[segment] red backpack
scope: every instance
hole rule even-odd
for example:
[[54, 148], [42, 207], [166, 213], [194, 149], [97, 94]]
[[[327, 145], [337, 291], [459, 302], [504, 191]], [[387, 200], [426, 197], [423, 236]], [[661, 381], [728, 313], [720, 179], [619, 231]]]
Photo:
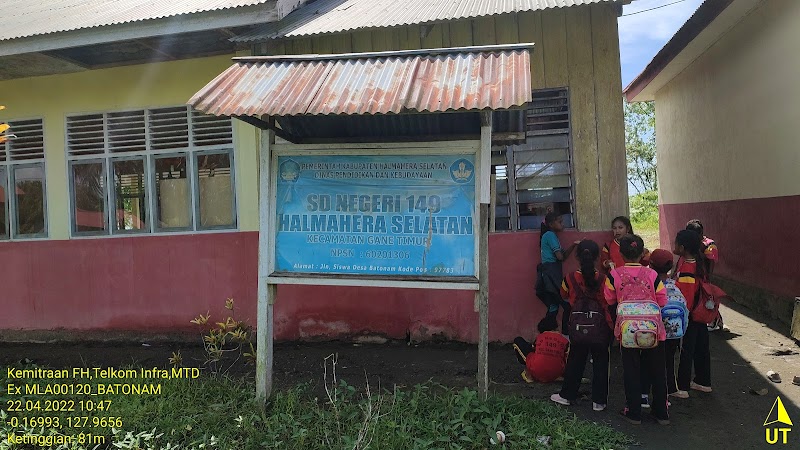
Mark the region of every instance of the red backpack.
[[707, 324], [712, 322], [717, 319], [719, 312], [719, 306], [722, 299], [728, 296], [722, 289], [711, 283], [703, 280], [697, 280], [698, 288], [695, 297], [695, 303], [690, 315], [690, 319], [694, 322]]

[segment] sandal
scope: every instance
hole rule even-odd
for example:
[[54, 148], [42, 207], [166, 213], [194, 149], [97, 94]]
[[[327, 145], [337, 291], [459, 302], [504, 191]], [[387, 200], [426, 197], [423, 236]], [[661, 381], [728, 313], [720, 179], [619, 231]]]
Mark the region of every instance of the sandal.
[[781, 383], [782, 381], [781, 377], [780, 376], [777, 372], [771, 370], [767, 372], [767, 378], [771, 381], [775, 383]]

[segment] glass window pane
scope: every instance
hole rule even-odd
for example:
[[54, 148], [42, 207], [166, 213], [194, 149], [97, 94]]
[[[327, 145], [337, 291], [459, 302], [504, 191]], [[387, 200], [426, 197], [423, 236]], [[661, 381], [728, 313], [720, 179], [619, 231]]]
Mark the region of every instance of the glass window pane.
[[115, 210], [113, 231], [132, 231], [148, 229], [146, 212], [147, 206], [143, 159], [134, 160], [112, 160], [112, 166], [114, 181], [114, 198]]
[[158, 229], [175, 229], [190, 228], [192, 224], [190, 187], [187, 172], [187, 156], [155, 157], [155, 173], [157, 224]]
[[45, 193], [44, 189], [45, 177], [43, 165], [25, 166], [15, 167], [13, 176], [15, 192], [15, 210], [14, 215], [16, 219], [14, 236], [29, 235], [40, 235], [46, 233], [45, 220]]
[[106, 184], [104, 170], [104, 164], [99, 162], [73, 164], [71, 174], [73, 186], [73, 228], [76, 233], [102, 233], [108, 231], [107, 216], [105, 200], [106, 196]]
[[7, 173], [5, 167], [0, 167], [0, 239], [4, 239], [8, 238], [8, 234], [7, 207], [8, 203], [6, 191], [8, 185], [7, 180]]
[[197, 155], [197, 161], [200, 221], [199, 226], [203, 228], [210, 227], [235, 227], [233, 187], [230, 156], [227, 152], [223, 154], [207, 154]]

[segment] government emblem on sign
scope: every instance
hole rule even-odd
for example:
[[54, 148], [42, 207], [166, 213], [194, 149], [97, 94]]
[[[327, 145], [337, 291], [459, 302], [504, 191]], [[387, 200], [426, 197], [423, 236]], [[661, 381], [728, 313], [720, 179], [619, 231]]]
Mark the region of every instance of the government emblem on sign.
[[474, 165], [470, 162], [465, 159], [459, 159], [452, 164], [450, 168], [450, 173], [453, 180], [457, 183], [461, 184], [470, 182], [473, 178], [474, 172]]
[[296, 181], [299, 176], [300, 172], [300, 165], [296, 162], [290, 159], [281, 164], [280, 169], [280, 175], [283, 180], [288, 182], [292, 182]]

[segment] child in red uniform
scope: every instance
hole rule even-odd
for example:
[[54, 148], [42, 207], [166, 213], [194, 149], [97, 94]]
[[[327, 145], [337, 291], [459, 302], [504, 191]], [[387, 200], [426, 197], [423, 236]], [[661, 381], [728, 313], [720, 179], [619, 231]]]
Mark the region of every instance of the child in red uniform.
[[526, 368], [522, 373], [522, 379], [529, 383], [534, 382], [549, 383], [555, 381], [563, 376], [570, 341], [557, 331], [558, 325], [556, 318], [551, 316], [547, 316], [538, 323], [539, 334], [532, 346], [522, 338], [515, 338], [514, 347], [518, 359], [525, 364]]
[[[630, 219], [624, 216], [618, 216], [612, 220], [612, 230], [614, 239], [603, 246], [601, 257], [601, 266], [608, 272], [616, 267], [621, 267], [625, 265], [625, 261], [620, 251], [620, 245], [619, 240], [622, 236], [634, 234], [633, 228]], [[649, 264], [649, 250], [644, 248], [640, 263], [645, 266]]]
[[[651, 253], [650, 260], [650, 268], [656, 271], [659, 277], [669, 294], [671, 290], [675, 291], [675, 295], [682, 297], [682, 293], [674, 286], [674, 280], [670, 279], [668, 274], [672, 269], [674, 265], [674, 257], [671, 251], [663, 249], [656, 249]], [[667, 395], [673, 395], [677, 390], [675, 371], [675, 355], [680, 345], [680, 339], [668, 339], [664, 341], [665, 353], [665, 362], [667, 389]], [[643, 373], [642, 378], [643, 389], [642, 398], [642, 408], [650, 408], [649, 401], [650, 386], [648, 378]]]
[[[660, 328], [657, 335], [658, 345], [653, 348], [645, 349], [621, 347], [625, 393], [627, 407], [620, 412], [625, 419], [634, 424], [641, 424], [641, 413], [642, 373], [646, 376], [652, 387], [653, 395], [651, 405], [652, 413], [660, 425], [669, 425], [666, 380], [664, 342], [666, 338], [665, 330]], [[644, 246], [642, 239], [635, 235], [626, 235], [619, 239], [621, 253], [626, 262], [625, 266], [612, 269], [606, 280], [604, 288], [604, 296], [609, 305], [614, 305], [626, 299], [620, 297], [625, 291], [624, 279], [641, 280], [643, 276], [653, 288], [653, 299], [662, 309], [668, 301], [664, 286], [655, 271], [638, 263], [642, 258]], [[621, 340], [621, 336], [617, 334], [616, 338]]]
[[[688, 327], [682, 341], [677, 380], [678, 391], [671, 395], [680, 398], [689, 398], [689, 389], [707, 393], [712, 392], [711, 383], [709, 338], [707, 325], [693, 320], [690, 312]], [[676, 285], [684, 295], [689, 312], [693, 310], [698, 297], [699, 282], [707, 280], [706, 266], [701, 248], [702, 244], [701, 235], [693, 231], [680, 230], [675, 239], [673, 253], [679, 256], [678, 265], [673, 273]], [[692, 382], [692, 369], [696, 374]]]
[[569, 405], [577, 399], [580, 385], [586, 362], [591, 354], [593, 361], [592, 398], [594, 411], [602, 411], [606, 409], [608, 394], [610, 347], [612, 336], [611, 318], [603, 296], [603, 286], [606, 277], [598, 272], [595, 267], [600, 253], [599, 246], [594, 241], [584, 240], [578, 245], [576, 256], [579, 260], [581, 269], [567, 276], [562, 283], [562, 297], [570, 301], [574, 319], [579, 315], [584, 319], [589, 311], [601, 313], [595, 322], [584, 324], [594, 329], [590, 338], [588, 333], [582, 337], [575, 326], [580, 323], [575, 320], [570, 321], [570, 331], [575, 337], [571, 342], [561, 391], [552, 395], [550, 400], [563, 405]]
[[[704, 235], [704, 227], [700, 220], [696, 219], [692, 219], [686, 224], [686, 229], [698, 233], [702, 238], [701, 245], [701, 249], [706, 262], [706, 274], [710, 277], [713, 273], [718, 260], [718, 247], [714, 240]], [[720, 313], [715, 321], [708, 325], [708, 331], [713, 331], [723, 328], [723, 321]]]

